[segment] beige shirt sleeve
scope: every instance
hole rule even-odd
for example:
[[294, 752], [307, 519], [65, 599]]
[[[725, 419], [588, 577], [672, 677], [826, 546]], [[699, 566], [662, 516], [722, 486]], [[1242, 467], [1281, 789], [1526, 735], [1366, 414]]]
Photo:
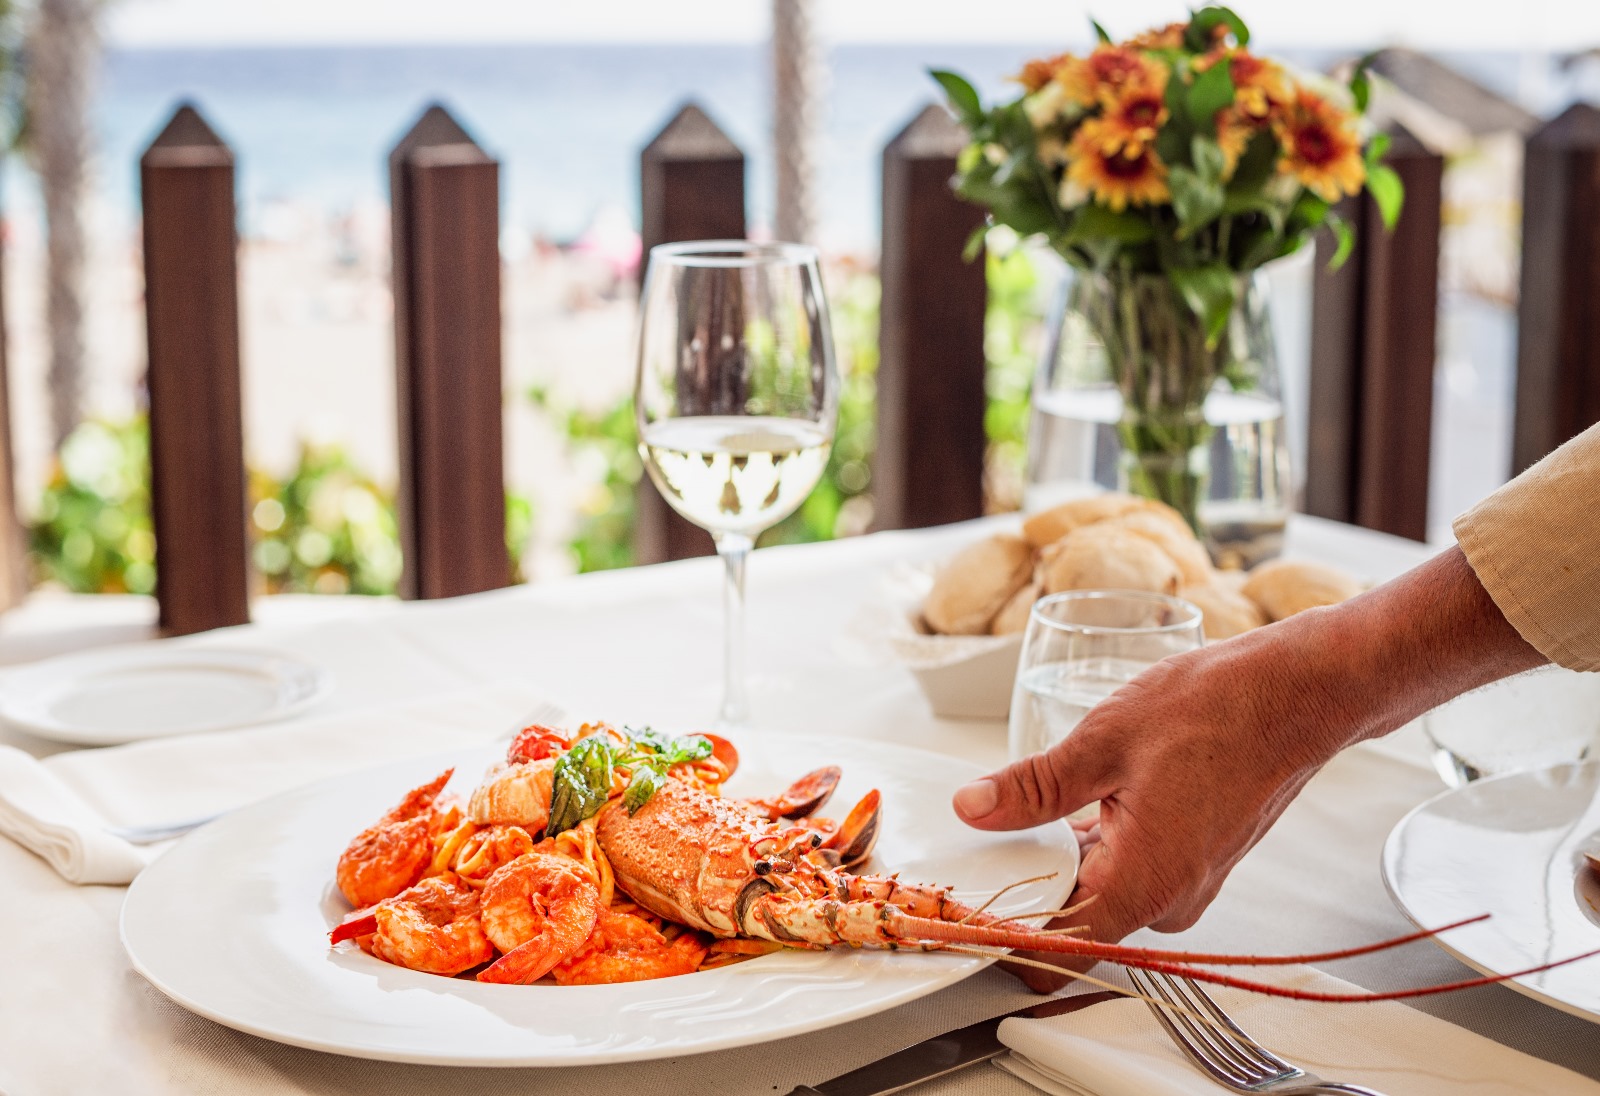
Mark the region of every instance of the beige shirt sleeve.
[[1600, 427], [1598, 423], [1544, 458], [1456, 520], [1453, 530], [1473, 570], [1500, 610], [1521, 636], [1551, 661], [1574, 670], [1600, 671]]

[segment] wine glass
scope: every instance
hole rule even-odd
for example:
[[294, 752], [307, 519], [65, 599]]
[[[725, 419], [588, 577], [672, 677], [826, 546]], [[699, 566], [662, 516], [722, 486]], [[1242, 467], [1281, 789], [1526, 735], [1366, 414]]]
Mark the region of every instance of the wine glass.
[[743, 632], [745, 562], [757, 536], [795, 511], [819, 481], [828, 460], [835, 429], [839, 387], [826, 302], [815, 248], [796, 244], [737, 241], [701, 241], [653, 246], [643, 289], [634, 408], [644, 464], [660, 493], [679, 514], [710, 533], [726, 571], [724, 689], [719, 726], [739, 727], [748, 719]]
[[1034, 603], [1024, 638], [1010, 711], [1009, 751], [1012, 761], [1045, 750], [1066, 737], [1093, 707], [1156, 662], [1169, 655], [1198, 648], [1203, 644], [1201, 611], [1190, 602], [1158, 593], [1115, 590], [1084, 590], [1053, 594]]

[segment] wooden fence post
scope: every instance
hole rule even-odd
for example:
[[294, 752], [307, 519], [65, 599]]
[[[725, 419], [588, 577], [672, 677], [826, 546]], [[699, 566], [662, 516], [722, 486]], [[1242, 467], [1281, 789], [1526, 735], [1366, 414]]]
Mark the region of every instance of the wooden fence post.
[[[642, 289], [650, 249], [657, 244], [707, 239], [743, 239], [746, 235], [744, 154], [695, 102], [684, 104], [660, 132], [640, 151], [642, 250], [640, 285]], [[640, 564], [711, 554], [713, 546], [710, 536], [672, 511], [647, 476], [642, 478], [637, 496], [635, 551]]]
[[6, 325], [3, 284], [4, 240], [0, 237], [0, 611], [21, 603], [27, 592], [26, 545], [15, 502], [13, 437], [8, 380], [8, 330]]
[[1387, 161], [1403, 180], [1407, 196], [1400, 220], [1392, 231], [1385, 230], [1375, 202], [1365, 195], [1350, 207], [1359, 242], [1345, 269], [1334, 276], [1319, 269], [1314, 306], [1307, 511], [1417, 540], [1426, 540], [1437, 307], [1443, 157], [1425, 148], [1413, 135], [1396, 125]]
[[1600, 108], [1579, 102], [1533, 133], [1527, 141], [1524, 165], [1522, 259], [1518, 314], [1518, 358], [1511, 475], [1517, 473], [1600, 419], [1600, 243]]
[[234, 164], [231, 152], [191, 104], [182, 104], [144, 154], [140, 165], [146, 302], [152, 514], [156, 544], [156, 587], [162, 629], [171, 635], [248, 622], [248, 575], [237, 290]]
[[432, 105], [394, 148], [389, 159], [393, 229], [392, 262], [400, 462], [398, 512], [404, 563], [402, 594], [411, 598], [444, 598], [508, 585], [512, 571], [506, 540], [503, 452], [498, 166], [440, 105]]
[[983, 480], [986, 449], [984, 328], [987, 294], [984, 259], [963, 260], [963, 247], [984, 218], [981, 208], [959, 200], [949, 186], [966, 134], [943, 107], [930, 104], [887, 144], [883, 152], [880, 361], [877, 374], [878, 430], [873, 476], [876, 527], [883, 528], [923, 527], [978, 517], [983, 513]]

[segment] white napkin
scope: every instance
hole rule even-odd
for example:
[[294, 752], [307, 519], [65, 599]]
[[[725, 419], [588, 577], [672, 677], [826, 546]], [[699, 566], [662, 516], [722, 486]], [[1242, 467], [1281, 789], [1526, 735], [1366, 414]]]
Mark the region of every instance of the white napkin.
[[0, 832], [41, 856], [67, 881], [82, 884], [127, 884], [160, 849], [134, 846], [104, 831], [105, 825], [158, 825], [216, 814], [304, 784], [368, 766], [505, 739], [533, 714], [552, 722], [553, 710], [527, 689], [507, 686], [448, 695], [374, 711], [309, 718], [230, 731], [166, 738], [112, 748], [61, 753], [40, 762], [18, 749], [0, 746]]
[[[1361, 1084], [1398, 1096], [1531, 1096], [1600, 1094], [1600, 1083], [1510, 1048], [1397, 1002], [1342, 1004], [1292, 1001], [1217, 986], [1207, 990], [1244, 1030], [1281, 1057], [1327, 1080]], [[1142, 1001], [1131, 999], [1104, 1003], [1048, 1020], [1005, 1019], [998, 1036], [1012, 1051], [994, 1062], [1044, 1092], [1065, 1096], [1213, 1096], [1223, 1090], [1176, 1047]], [[1353, 992], [1359, 988], [1307, 967], [1282, 968], [1262, 980], [1320, 992]]]

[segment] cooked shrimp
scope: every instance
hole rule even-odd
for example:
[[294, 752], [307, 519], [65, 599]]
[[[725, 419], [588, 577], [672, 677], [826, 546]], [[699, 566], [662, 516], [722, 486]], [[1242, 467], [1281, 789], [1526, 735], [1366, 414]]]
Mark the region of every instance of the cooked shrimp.
[[551, 971], [555, 980], [560, 985], [590, 985], [670, 977], [695, 971], [707, 954], [707, 945], [699, 933], [685, 932], [671, 941], [646, 920], [633, 914], [602, 908], [595, 930], [580, 950]]
[[555, 758], [547, 758], [529, 762], [504, 763], [493, 767], [469, 798], [468, 817], [478, 825], [506, 824], [524, 827], [532, 835], [544, 830], [549, 818]]
[[482, 888], [499, 868], [534, 850], [535, 844], [529, 832], [521, 826], [507, 825], [491, 825], [475, 831], [462, 843], [454, 861], [454, 870], [464, 883], [475, 888]]
[[526, 854], [497, 870], [482, 891], [482, 923], [488, 938], [506, 954], [478, 976], [480, 981], [525, 984], [535, 981], [582, 946], [595, 928], [599, 907], [599, 892], [572, 860], [554, 853], [537, 851]]
[[358, 834], [342, 854], [336, 868], [336, 882], [342, 894], [354, 906], [365, 907], [400, 893], [420, 880], [433, 860], [435, 838], [459, 825], [459, 806], [437, 804], [438, 796], [453, 774], [451, 768], [429, 783], [411, 790], [402, 801], [372, 826]]
[[376, 957], [401, 967], [436, 974], [453, 975], [492, 960], [495, 952], [481, 926], [479, 894], [448, 873], [428, 878], [338, 926], [329, 936], [334, 944], [351, 938]]

